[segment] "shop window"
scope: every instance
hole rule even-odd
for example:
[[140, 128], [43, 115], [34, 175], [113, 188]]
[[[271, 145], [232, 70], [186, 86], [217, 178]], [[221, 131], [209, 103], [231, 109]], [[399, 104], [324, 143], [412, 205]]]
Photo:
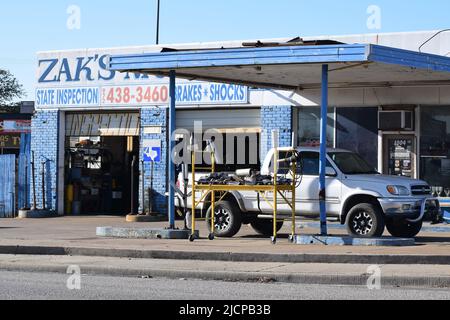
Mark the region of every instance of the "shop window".
[[433, 188], [433, 192], [435, 196], [450, 196], [450, 106], [444, 107], [437, 106], [433, 107], [421, 107], [421, 132], [420, 149], [421, 153], [420, 168], [420, 177], [429, 183]]
[[[297, 115], [298, 131], [297, 130], [298, 137], [298, 145], [306, 147], [316, 147], [320, 146], [320, 108], [316, 107], [302, 107], [298, 109]], [[327, 143], [328, 147], [334, 147], [335, 116], [334, 112], [334, 108], [328, 108], [327, 127]]]
[[337, 108], [336, 125], [336, 147], [357, 153], [374, 168], [378, 168], [378, 107], [348, 107], [344, 108]]

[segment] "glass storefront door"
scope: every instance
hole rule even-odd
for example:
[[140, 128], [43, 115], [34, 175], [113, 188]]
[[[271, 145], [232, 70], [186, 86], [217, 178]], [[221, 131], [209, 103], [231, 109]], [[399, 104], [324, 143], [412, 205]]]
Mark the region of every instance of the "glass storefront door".
[[415, 165], [416, 148], [415, 147], [415, 135], [385, 135], [383, 144], [384, 148], [384, 174], [414, 178], [416, 170]]

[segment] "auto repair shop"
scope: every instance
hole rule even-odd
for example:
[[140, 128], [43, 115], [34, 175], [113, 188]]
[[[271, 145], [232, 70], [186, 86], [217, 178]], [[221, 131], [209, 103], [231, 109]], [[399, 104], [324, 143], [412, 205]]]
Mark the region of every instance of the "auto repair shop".
[[[155, 163], [153, 181], [155, 209], [166, 214], [168, 182], [167, 174], [168, 140], [168, 78], [107, 70], [108, 56], [113, 55], [161, 52], [162, 47], [150, 46], [109, 49], [93, 49], [73, 51], [55, 51], [38, 53], [38, 76], [36, 88], [36, 112], [32, 124], [32, 148], [38, 156], [46, 159], [52, 178], [46, 182], [53, 198], [47, 200], [49, 208], [61, 214], [90, 214], [113, 213], [124, 215], [130, 212], [132, 200], [144, 212], [149, 209], [150, 164], [146, 162], [143, 169], [144, 149], [149, 146], [156, 152], [153, 159]], [[395, 85], [380, 82], [363, 84], [359, 87], [330, 86], [330, 105], [328, 116], [327, 145], [357, 151], [380, 172], [424, 179], [433, 186], [434, 197], [450, 198], [450, 92], [448, 82], [440, 81], [433, 84]], [[280, 145], [291, 145], [294, 137], [296, 144], [302, 146], [318, 145], [320, 133], [320, 88], [306, 86], [293, 90], [258, 89], [229, 84], [221, 84], [197, 81], [178, 80], [176, 89], [177, 111], [177, 128], [192, 130], [196, 121], [202, 121], [202, 131], [213, 128], [223, 133], [230, 133], [245, 137], [247, 153], [253, 146], [248, 136], [257, 135], [257, 153], [263, 156], [271, 145], [267, 135], [274, 129], [280, 129]], [[436, 32], [407, 33], [316, 37], [302, 39], [316, 44], [345, 43], [371, 43], [409, 50], [446, 55], [450, 52], [450, 33], [442, 33], [434, 37]], [[171, 49], [193, 49], [250, 47], [261, 45], [256, 42], [235, 42], [164, 46]], [[254, 164], [249, 153], [241, 167], [259, 166], [259, 158]], [[267, 40], [285, 45], [290, 39]], [[143, 172], [138, 179], [131, 179], [131, 167], [137, 177]], [[38, 206], [43, 193], [37, 188]], [[140, 178], [144, 180], [145, 188], [140, 188]], [[227, 166], [229, 171], [236, 166]], [[143, 191], [145, 202], [141, 201]]]

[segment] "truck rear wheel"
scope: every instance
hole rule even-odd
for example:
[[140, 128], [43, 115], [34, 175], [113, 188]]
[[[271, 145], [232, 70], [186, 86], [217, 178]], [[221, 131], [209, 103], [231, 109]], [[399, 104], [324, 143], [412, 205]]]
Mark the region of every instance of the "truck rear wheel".
[[[252, 227], [258, 234], [266, 236], [272, 236], [273, 234], [273, 219], [264, 219], [254, 218], [250, 223]], [[277, 222], [277, 232], [280, 231], [283, 226], [284, 222], [282, 220], [281, 222]]]
[[349, 235], [353, 236], [364, 237], [379, 237], [383, 234], [385, 227], [385, 223], [383, 215], [380, 209], [376, 205], [369, 203], [362, 203], [353, 207], [349, 212], [346, 219], [347, 230]]
[[[242, 224], [242, 213], [238, 206], [234, 202], [226, 201], [221, 201], [216, 203], [215, 208], [215, 234], [217, 237], [230, 238], [236, 235], [240, 231]], [[210, 207], [207, 212], [206, 219], [208, 231], [211, 229], [211, 216], [212, 208]]]
[[406, 238], [413, 238], [419, 234], [421, 230], [423, 225], [422, 221], [416, 223], [412, 223], [407, 221], [396, 221], [390, 220], [386, 222], [386, 226], [388, 231], [391, 235], [395, 237]]

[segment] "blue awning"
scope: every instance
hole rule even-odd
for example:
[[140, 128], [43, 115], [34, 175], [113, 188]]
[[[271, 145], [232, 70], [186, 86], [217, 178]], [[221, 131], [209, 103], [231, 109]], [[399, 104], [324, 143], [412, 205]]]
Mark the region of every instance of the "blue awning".
[[441, 56], [369, 44], [338, 44], [340, 45], [285, 46], [219, 49], [186, 50], [128, 55], [116, 55], [109, 57], [109, 70], [137, 72], [168, 76], [171, 70], [176, 70], [178, 78], [240, 84], [257, 87], [287, 89], [291, 90], [320, 88], [321, 80], [321, 67], [324, 63], [329, 65], [330, 76], [329, 83], [330, 88], [337, 87], [406, 86], [435, 85], [450, 84], [450, 58]]

